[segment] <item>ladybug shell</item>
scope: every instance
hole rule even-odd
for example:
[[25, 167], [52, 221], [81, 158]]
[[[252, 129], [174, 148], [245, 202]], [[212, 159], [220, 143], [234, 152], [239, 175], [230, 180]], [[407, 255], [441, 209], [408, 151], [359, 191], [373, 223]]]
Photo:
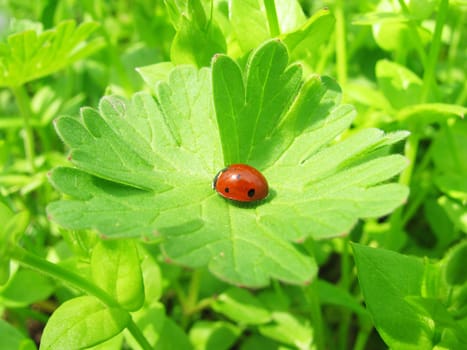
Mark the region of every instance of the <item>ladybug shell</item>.
[[233, 164], [226, 168], [219, 171], [215, 177], [212, 186], [221, 196], [235, 201], [244, 202], [251, 202], [263, 199], [268, 195], [268, 184], [266, 179], [257, 169], [245, 164]]

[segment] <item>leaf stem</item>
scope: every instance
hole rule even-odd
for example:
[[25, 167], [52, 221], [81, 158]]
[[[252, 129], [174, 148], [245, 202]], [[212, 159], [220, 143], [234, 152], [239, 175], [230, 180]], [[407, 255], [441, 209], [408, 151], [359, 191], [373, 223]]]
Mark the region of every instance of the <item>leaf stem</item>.
[[428, 57], [427, 63], [424, 68], [423, 85], [422, 87], [421, 100], [422, 103], [427, 102], [429, 93], [434, 81], [436, 66], [441, 44], [441, 40], [442, 30], [446, 20], [448, 11], [449, 4], [449, 0], [441, 0], [439, 5], [439, 9], [437, 14], [436, 21], [435, 29]]
[[316, 350], [326, 350], [323, 324], [323, 320], [321, 312], [321, 306], [320, 302], [319, 291], [317, 287], [316, 278], [310, 285], [304, 288], [305, 297], [309, 307], [310, 315], [313, 326], [314, 332], [314, 342], [316, 346]]
[[[12, 246], [9, 251], [11, 258], [15, 260], [23, 266], [36, 270], [58, 280], [68, 284], [88, 294], [96, 297], [108, 306], [113, 307], [121, 308], [118, 302], [106, 292], [88, 280], [70, 271], [48, 261], [40, 257], [30, 253], [24, 249], [18, 246]], [[151, 346], [139, 328], [135, 324], [130, 315], [130, 321], [127, 327], [130, 332], [135, 339], [144, 350], [152, 350]]]
[[347, 82], [347, 60], [346, 37], [345, 19], [344, 12], [344, 0], [336, 0], [335, 8], [336, 28], [336, 50], [337, 78], [341, 86], [345, 86]]
[[13, 93], [17, 101], [18, 106], [23, 119], [23, 125], [25, 133], [24, 138], [24, 143], [25, 153], [26, 159], [29, 165], [31, 173], [34, 173], [36, 169], [35, 164], [35, 145], [33, 132], [31, 124], [32, 113], [30, 99], [25, 89], [24, 85], [20, 85], [12, 88]]
[[271, 37], [276, 37], [280, 35], [280, 29], [274, 0], [264, 0], [264, 4], [266, 11]]

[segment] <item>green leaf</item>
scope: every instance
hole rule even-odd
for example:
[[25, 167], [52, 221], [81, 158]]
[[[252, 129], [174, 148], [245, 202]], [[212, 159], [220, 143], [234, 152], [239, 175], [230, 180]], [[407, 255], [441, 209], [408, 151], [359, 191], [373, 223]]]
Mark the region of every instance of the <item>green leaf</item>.
[[[349, 127], [356, 112], [350, 105], [338, 105], [341, 97], [338, 85], [329, 79], [314, 76], [303, 82], [300, 66], [288, 66], [287, 50], [281, 42], [273, 40], [266, 43], [252, 53], [245, 73], [227, 56], [219, 55], [213, 64], [211, 81], [211, 70], [182, 66], [173, 69], [167, 81], [157, 83], [155, 98], [144, 92], [135, 94], [130, 101], [111, 96], [102, 99], [97, 110], [83, 107], [80, 118], [60, 117], [56, 123], [57, 131], [71, 150], [70, 159], [79, 169], [57, 168], [51, 173], [51, 180], [55, 187], [69, 197], [48, 206], [49, 216], [65, 227], [73, 229], [94, 228], [107, 237], [130, 237], [162, 235], [162, 249], [170, 260], [193, 267], [208, 266], [211, 272], [227, 282], [249, 286], [265, 286], [272, 277], [291, 283], [306, 283], [316, 275], [316, 263], [291, 243], [308, 237], [327, 238], [345, 234], [359, 218], [386, 215], [405, 200], [408, 190], [402, 185], [387, 182], [406, 166], [406, 159], [396, 154], [377, 158], [381, 150], [405, 137], [406, 133], [385, 134], [376, 128], [357, 132], [337, 143], [336, 138]], [[212, 179], [219, 170], [234, 161], [253, 165], [263, 172], [271, 185], [271, 193], [265, 201], [248, 206], [237, 205], [220, 197], [211, 188]]]
[[387, 99], [395, 109], [400, 109], [404, 107], [416, 104], [420, 101], [422, 86], [422, 81], [417, 75], [401, 65], [387, 60], [381, 60], [377, 62], [376, 69], [376, 74], [379, 86]]
[[230, 3], [229, 13], [230, 21], [234, 35], [242, 52], [246, 53], [257, 46], [261, 43], [270, 38], [269, 28], [267, 21], [267, 16], [265, 10], [262, 6], [262, 1], [256, 0], [232, 0]]
[[76, 349], [89, 347], [100, 343], [111, 338], [119, 333], [125, 328], [129, 321], [129, 314], [121, 308], [110, 308], [100, 302], [97, 298], [90, 296], [82, 296], [70, 300], [60, 305], [51, 316], [44, 330], [41, 340], [41, 350], [52, 349]]
[[420, 296], [424, 271], [423, 262], [419, 259], [382, 249], [371, 248], [357, 244], [353, 244], [359, 281], [367, 307], [373, 318], [375, 326], [385, 342], [390, 348], [409, 349], [432, 348], [433, 331], [428, 324], [424, 322], [416, 311], [406, 299], [409, 296]]
[[144, 294], [146, 304], [150, 304], [155, 301], [159, 300], [162, 294], [162, 278], [160, 268], [156, 261], [152, 256], [149, 254], [142, 259], [141, 266], [143, 276]]
[[231, 288], [219, 295], [215, 302], [212, 306], [215, 311], [221, 313], [240, 324], [249, 325], [256, 325], [266, 323], [271, 320], [271, 314], [261, 302], [249, 292], [247, 290], [236, 288]]
[[440, 174], [434, 178], [434, 182], [441, 191], [447, 194], [451, 198], [466, 202], [467, 200], [467, 184], [465, 180], [465, 174], [453, 173], [449, 172], [449, 173]]
[[457, 116], [462, 119], [467, 113], [467, 108], [459, 105], [439, 103], [428, 103], [426, 104], [419, 104], [402, 108], [397, 114], [397, 119], [401, 121], [403, 124], [414, 125], [421, 124], [426, 125], [437, 122], [438, 124], [446, 121], [453, 116]]
[[284, 34], [280, 37], [284, 42], [289, 50], [292, 60], [295, 61], [300, 60], [305, 61], [309, 60], [309, 56], [317, 56], [322, 54], [321, 49], [321, 44], [329, 42], [334, 31], [335, 18], [332, 15], [328, 9], [322, 9], [317, 12], [302, 25], [294, 30]]
[[[157, 350], [174, 349], [180, 350], [191, 349], [193, 348], [186, 333], [170, 318], [165, 315], [164, 305], [158, 302], [154, 302], [149, 307], [145, 307], [132, 314], [138, 327], [143, 333], [145, 337], [151, 345], [153, 349]], [[139, 348], [133, 337], [130, 336], [126, 339], [131, 348]]]
[[454, 225], [455, 228], [467, 233], [467, 207], [466, 203], [461, 202], [452, 200], [445, 196], [441, 196], [438, 200], [439, 205], [443, 208], [450, 219]]
[[4, 204], [0, 201], [0, 221], [3, 225], [0, 225], [0, 286], [7, 282], [10, 275], [10, 268], [11, 250], [18, 242], [29, 224], [29, 214], [26, 210], [15, 214]]
[[188, 3], [187, 14], [182, 14], [178, 23], [177, 32], [173, 40], [171, 48], [171, 61], [175, 64], [193, 64], [198, 67], [209, 66], [212, 58], [214, 54], [226, 52], [226, 44], [224, 36], [214, 18], [207, 19], [200, 0], [190, 0]]
[[296, 316], [289, 312], [272, 312], [272, 322], [271, 323], [259, 326], [259, 331], [262, 335], [286, 344], [292, 345], [300, 349], [310, 349], [313, 339], [313, 330], [308, 320], [302, 317]]
[[456, 120], [456, 122], [445, 125], [437, 135], [432, 145], [433, 159], [437, 169], [442, 173], [454, 174], [458, 174], [462, 176], [467, 176], [467, 162], [464, 161], [467, 159], [467, 123], [462, 120]]
[[319, 293], [320, 301], [323, 304], [327, 304], [341, 306], [345, 307], [350, 310], [361, 316], [365, 317], [369, 317], [367, 310], [363, 308], [359, 302], [351, 295], [343, 289], [328, 282], [320, 279], [321, 280], [316, 281]]
[[49, 278], [38, 272], [32, 270], [19, 268], [4, 287], [0, 289], [0, 304], [4, 305], [4, 306], [13, 308], [26, 307], [32, 303], [47, 300], [49, 296], [54, 292], [55, 286]]
[[128, 240], [114, 240], [112, 241], [100, 241], [94, 246], [91, 257], [91, 272], [94, 283], [100, 287], [113, 297], [124, 308], [130, 311], [134, 311], [140, 308], [144, 301], [143, 281], [139, 258], [135, 242]]
[[101, 48], [103, 43], [101, 39], [96, 38], [86, 42], [86, 40], [98, 27], [98, 23], [94, 22], [87, 22], [83, 23], [77, 27], [75, 21], [70, 20], [61, 22], [55, 29], [45, 31], [39, 34], [32, 30], [28, 30], [8, 36], [8, 44], [0, 44], [0, 86], [7, 86], [12, 87], [21, 85], [27, 82], [53, 73], [64, 68], [72, 63], [89, 55]]
[[33, 350], [37, 349], [33, 341], [27, 337], [16, 328], [8, 323], [4, 320], [0, 318], [0, 334], [2, 335], [0, 338], [0, 349], [17, 350]]
[[197, 321], [190, 330], [189, 337], [196, 350], [226, 350], [230, 349], [242, 331], [235, 325], [221, 321], [214, 322], [208, 321]]

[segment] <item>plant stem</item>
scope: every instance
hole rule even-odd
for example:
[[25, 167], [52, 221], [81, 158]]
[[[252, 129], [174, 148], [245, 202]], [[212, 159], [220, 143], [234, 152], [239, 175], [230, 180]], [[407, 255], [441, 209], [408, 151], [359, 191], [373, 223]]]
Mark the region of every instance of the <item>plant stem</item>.
[[345, 86], [347, 82], [347, 61], [346, 38], [346, 33], [344, 11], [344, 0], [336, 0], [335, 10], [336, 26], [336, 50], [337, 78], [341, 86]]
[[130, 316], [130, 321], [127, 326], [128, 331], [130, 332], [133, 337], [141, 347], [144, 350], [149, 350], [153, 349], [153, 348], [144, 335], [135, 323], [131, 317]]
[[[408, 19], [408, 25], [410, 28], [409, 34], [411, 37], [413, 43], [423, 65], [425, 66], [427, 61], [427, 57], [422, 44], [422, 40], [419, 34], [418, 28], [416, 23], [411, 19], [411, 14], [409, 9], [404, 1], [405, 0], [398, 0], [399, 4], [402, 10]], [[404, 55], [407, 56], [407, 49], [403, 46]], [[405, 64], [405, 58], [404, 61]]]
[[428, 61], [424, 68], [423, 84], [422, 88], [421, 99], [421, 103], [427, 102], [429, 93], [434, 81], [436, 66], [441, 44], [441, 40], [442, 30], [446, 20], [448, 11], [449, 4], [449, 0], [441, 0], [440, 3], [439, 8], [436, 19], [435, 31], [434, 32], [433, 37], [428, 56]]
[[[341, 260], [341, 272], [340, 287], [346, 292], [348, 292], [350, 287], [350, 266], [349, 245], [350, 239], [348, 235], [343, 239], [343, 244]], [[344, 350], [347, 348], [348, 334], [351, 314], [348, 310], [344, 308], [341, 312], [341, 321], [339, 327], [339, 333], [338, 348]]]
[[357, 335], [353, 349], [354, 350], [364, 350], [366, 346], [366, 344], [371, 333], [371, 329], [369, 330], [364, 329], [360, 329]]
[[25, 156], [30, 168], [31, 173], [34, 173], [36, 169], [35, 166], [35, 145], [33, 131], [31, 125], [32, 112], [31, 109], [30, 99], [25, 89], [24, 85], [20, 85], [12, 88], [14, 94], [21, 114], [23, 118], [23, 126], [25, 131], [24, 140]]
[[[66, 283], [88, 294], [96, 297], [108, 306], [111, 307], [121, 308], [118, 302], [106, 292], [88, 280], [72, 272], [33, 254], [18, 246], [12, 246], [9, 251], [11, 257], [22, 265], [33, 269], [45, 274], [53, 278]], [[130, 323], [126, 326], [135, 339], [144, 350], [151, 350], [152, 348], [139, 328], [135, 324], [130, 315]]]
[[323, 323], [319, 293], [317, 286], [316, 280], [308, 286], [304, 288], [305, 297], [309, 306], [311, 320], [313, 325], [314, 333], [314, 343], [316, 346], [316, 350], [326, 350]]
[[192, 312], [196, 307], [198, 298], [200, 282], [200, 276], [201, 278], [200, 270], [194, 270], [191, 279], [186, 300], [186, 304], [184, 308], [187, 314], [191, 314]]
[[266, 11], [271, 37], [276, 37], [280, 35], [280, 29], [274, 0], [264, 0], [264, 4]]

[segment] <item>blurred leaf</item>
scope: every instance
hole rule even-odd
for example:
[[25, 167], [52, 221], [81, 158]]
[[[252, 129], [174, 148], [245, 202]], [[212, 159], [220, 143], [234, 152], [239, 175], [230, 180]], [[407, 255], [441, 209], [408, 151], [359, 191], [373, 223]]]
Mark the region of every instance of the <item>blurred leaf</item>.
[[259, 330], [260, 334], [285, 344], [292, 345], [299, 349], [310, 349], [313, 339], [313, 330], [309, 322], [309, 320], [299, 316], [294, 315], [289, 312], [272, 312], [272, 322], [267, 324], [260, 325]]
[[466, 113], [467, 115], [467, 108], [459, 105], [438, 103], [431, 103], [427, 104], [418, 104], [405, 107], [399, 110], [396, 118], [404, 125], [409, 125], [413, 131], [416, 126], [425, 126], [434, 123], [443, 123], [454, 116], [457, 116], [462, 119]]
[[29, 214], [26, 210], [15, 214], [11, 209], [1, 202], [0, 203], [0, 226], [0, 286], [7, 282], [10, 275], [10, 268], [11, 250], [18, 242], [29, 224]]
[[32, 270], [19, 268], [13, 275], [5, 286], [0, 289], [0, 304], [12, 308], [26, 307], [32, 303], [47, 300], [54, 291], [55, 287], [54, 283], [46, 276], [38, 272]]
[[143, 275], [144, 295], [146, 304], [150, 304], [160, 299], [162, 292], [162, 279], [161, 272], [159, 266], [153, 257], [147, 254], [143, 259], [141, 263], [142, 275]]
[[289, 50], [292, 61], [307, 61], [308, 56], [318, 56], [322, 54], [321, 49], [321, 44], [329, 42], [334, 30], [335, 19], [328, 9], [322, 9], [309, 18], [304, 24], [292, 31], [282, 34], [280, 37], [285, 43]]
[[125, 311], [119, 308], [110, 308], [103, 304], [98, 299], [90, 296], [82, 296], [67, 301], [59, 306], [51, 316], [44, 330], [41, 340], [41, 349], [77, 349], [86, 348], [103, 342], [113, 337], [122, 331], [127, 325], [129, 321], [129, 314]]
[[436, 176], [434, 180], [439, 189], [448, 195], [449, 197], [465, 202], [467, 201], [467, 183], [465, 180], [465, 175], [462, 174], [452, 173], [439, 174], [441, 175]]
[[467, 162], [464, 161], [467, 159], [467, 122], [464, 120], [459, 120], [454, 123], [449, 123], [445, 125], [436, 136], [432, 146], [433, 160], [438, 171], [443, 174], [458, 174], [462, 176], [467, 176]]
[[87, 22], [83, 23], [77, 27], [74, 21], [62, 21], [55, 29], [45, 31], [39, 34], [33, 30], [29, 30], [8, 36], [8, 44], [0, 43], [0, 86], [4, 86], [13, 87], [21, 85], [29, 81], [51, 74], [93, 53], [102, 47], [103, 43], [99, 37], [86, 42], [91, 33], [95, 31], [98, 27], [97, 22]]
[[8, 323], [4, 320], [0, 318], [0, 334], [2, 335], [0, 338], [0, 349], [17, 350], [33, 350], [37, 349], [33, 341], [25, 336], [25, 335], [12, 325]]
[[416, 104], [420, 101], [422, 85], [422, 82], [420, 78], [408, 69], [401, 65], [387, 60], [381, 60], [377, 62], [376, 69], [376, 75], [379, 86], [386, 98], [396, 110], [404, 107]]
[[134, 311], [140, 308], [144, 301], [143, 281], [139, 258], [135, 242], [128, 240], [114, 240], [112, 241], [100, 241], [94, 246], [91, 257], [91, 272], [94, 283], [103, 289], [116, 300], [124, 308], [130, 311]]
[[459, 285], [466, 284], [467, 280], [467, 276], [465, 272], [465, 266], [467, 266], [467, 241], [464, 241], [458, 244], [448, 251], [445, 258], [443, 260], [443, 265], [445, 277], [448, 284], [453, 285]]
[[214, 18], [207, 19], [200, 0], [189, 0], [186, 14], [182, 13], [178, 26], [177, 32], [173, 40], [171, 48], [171, 62], [175, 64], [193, 64], [198, 67], [209, 66], [212, 58], [216, 54], [226, 52], [226, 44], [224, 36]]
[[201, 321], [196, 322], [190, 330], [189, 336], [191, 342], [196, 350], [226, 350], [230, 349], [240, 335], [241, 331], [237, 326], [223, 321], [214, 322], [210, 321]]
[[453, 223], [455, 228], [459, 229], [465, 233], [467, 233], [467, 203], [463, 202], [459, 202], [448, 198], [443, 196], [438, 199], [438, 202], [445, 211]]
[[246, 290], [238, 288], [231, 288], [219, 295], [215, 302], [212, 306], [215, 311], [221, 313], [240, 324], [249, 325], [255, 325], [267, 323], [271, 320], [271, 314], [261, 302], [258, 298], [254, 297], [251, 293]]
[[341, 288], [326, 281], [320, 279], [316, 281], [320, 299], [320, 303], [327, 305], [327, 304], [345, 307], [350, 310], [361, 316], [369, 317], [367, 310], [351, 295], [345, 291]]
[[230, 0], [229, 13], [231, 27], [243, 54], [248, 52], [270, 38], [270, 34], [263, 2], [259, 0]]

